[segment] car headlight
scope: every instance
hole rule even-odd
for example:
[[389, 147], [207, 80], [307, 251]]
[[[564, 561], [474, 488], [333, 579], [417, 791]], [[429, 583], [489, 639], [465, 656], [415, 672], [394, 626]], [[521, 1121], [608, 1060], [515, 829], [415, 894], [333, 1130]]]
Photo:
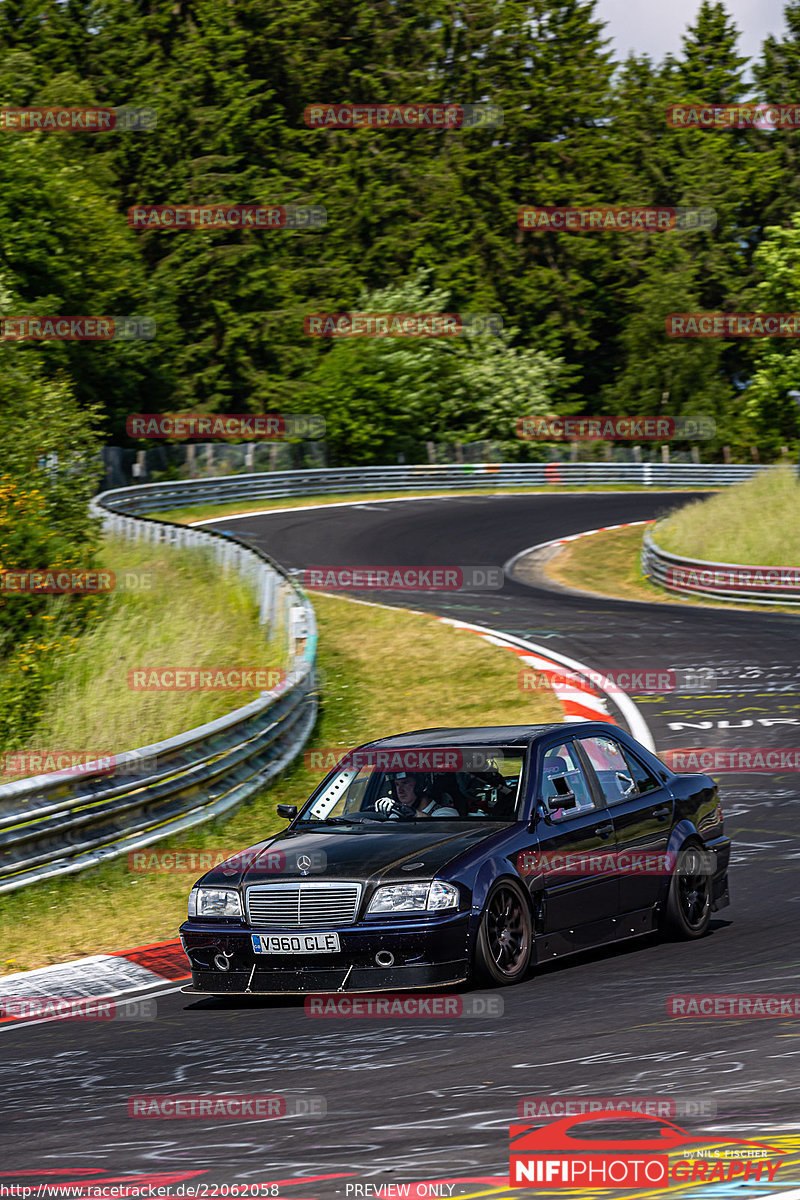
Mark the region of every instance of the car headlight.
[[238, 892], [230, 889], [200, 887], [192, 889], [189, 896], [188, 911], [189, 917], [242, 917], [240, 898]]
[[421, 911], [439, 911], [459, 907], [459, 893], [456, 886], [438, 881], [383, 886], [377, 889], [368, 907], [368, 913], [388, 914]]

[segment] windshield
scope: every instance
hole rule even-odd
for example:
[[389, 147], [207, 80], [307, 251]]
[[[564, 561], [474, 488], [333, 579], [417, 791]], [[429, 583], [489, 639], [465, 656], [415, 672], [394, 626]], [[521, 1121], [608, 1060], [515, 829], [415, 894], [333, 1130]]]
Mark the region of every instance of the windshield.
[[476, 747], [449, 751], [444, 760], [448, 769], [412, 770], [405, 767], [437, 761], [430, 751], [405, 749], [397, 752], [356, 751], [346, 757], [325, 788], [301, 814], [302, 821], [324, 821], [337, 824], [388, 821], [427, 821], [485, 820], [511, 822], [517, 819], [520, 806], [524, 753], [519, 750], [484, 749]]

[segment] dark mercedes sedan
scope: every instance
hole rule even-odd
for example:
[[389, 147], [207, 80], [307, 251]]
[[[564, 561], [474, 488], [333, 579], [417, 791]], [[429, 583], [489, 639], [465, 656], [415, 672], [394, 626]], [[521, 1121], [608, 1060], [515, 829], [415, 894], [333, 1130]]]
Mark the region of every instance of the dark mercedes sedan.
[[390, 991], [448, 986], [472, 979], [502, 985], [519, 982], [533, 964], [659, 930], [672, 937], [698, 938], [707, 932], [711, 912], [727, 905], [729, 849], [715, 780], [700, 774], [676, 774], [623, 730], [603, 724], [511, 726], [416, 731], [370, 743], [346, 755], [301, 808], [280, 805], [277, 812], [291, 821], [283, 831], [207, 872], [190, 891], [189, 916], [179, 933], [192, 967], [191, 993], [223, 995]]

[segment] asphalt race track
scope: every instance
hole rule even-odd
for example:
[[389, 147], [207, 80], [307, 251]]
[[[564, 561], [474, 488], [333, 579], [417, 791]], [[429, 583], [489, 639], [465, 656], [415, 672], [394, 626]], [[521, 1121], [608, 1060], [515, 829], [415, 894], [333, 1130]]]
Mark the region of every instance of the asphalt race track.
[[[22, 1173], [1, 1183], [40, 1181], [48, 1170], [96, 1168], [98, 1179], [195, 1172], [203, 1186], [281, 1182], [276, 1193], [294, 1199], [364, 1195], [354, 1185], [466, 1179], [430, 1195], [554, 1195], [531, 1188], [514, 1193], [484, 1180], [508, 1173], [508, 1128], [525, 1096], [647, 1097], [695, 1102], [669, 1117], [694, 1133], [755, 1139], [793, 1151], [773, 1182], [688, 1184], [670, 1189], [700, 1197], [800, 1196], [800, 1037], [798, 1019], [671, 1019], [665, 1004], [671, 993], [800, 993], [798, 958], [800, 906], [797, 775], [749, 774], [722, 778], [726, 828], [734, 839], [730, 906], [714, 916], [709, 937], [690, 943], [640, 942], [540, 969], [521, 986], [501, 990], [505, 1013], [491, 1019], [318, 1020], [305, 1015], [302, 1002], [261, 999], [227, 1003], [184, 996], [173, 985], [158, 994], [156, 1021], [55, 1022], [3, 1029], [3, 1172]], [[507, 580], [501, 592], [370, 594], [368, 599], [426, 610], [512, 633], [605, 670], [638, 667], [715, 670], [717, 682], [709, 692], [634, 696], [660, 750], [691, 746], [796, 748], [800, 742], [800, 619], [791, 615], [624, 603], [548, 592]], [[587, 529], [651, 517], [688, 498], [684, 494], [619, 494], [470, 497], [370, 503], [222, 520], [215, 526], [260, 546], [289, 568], [334, 565], [501, 565], [525, 547]], [[291, 1094], [311, 1107], [323, 1100], [328, 1113], [271, 1120], [147, 1120], [128, 1117], [127, 1099], [140, 1094], [217, 1094]], [[520, 723], [526, 720], [526, 698], [520, 693]]]

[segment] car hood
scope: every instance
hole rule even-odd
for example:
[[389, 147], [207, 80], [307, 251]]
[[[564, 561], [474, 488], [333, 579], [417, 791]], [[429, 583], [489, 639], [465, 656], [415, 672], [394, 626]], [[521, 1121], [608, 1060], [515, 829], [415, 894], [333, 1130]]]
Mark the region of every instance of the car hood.
[[[429, 878], [451, 861], [493, 835], [510, 828], [509, 823], [452, 821], [440, 824], [438, 829], [398, 829], [393, 822], [392, 829], [356, 826], [354, 830], [334, 827], [311, 831], [307, 828], [289, 830], [245, 850], [213, 868], [199, 880], [204, 886], [236, 886], [258, 882], [282, 882], [299, 878], [376, 880], [388, 877], [407, 881]], [[301, 871], [303, 857], [311, 860], [310, 870]]]

